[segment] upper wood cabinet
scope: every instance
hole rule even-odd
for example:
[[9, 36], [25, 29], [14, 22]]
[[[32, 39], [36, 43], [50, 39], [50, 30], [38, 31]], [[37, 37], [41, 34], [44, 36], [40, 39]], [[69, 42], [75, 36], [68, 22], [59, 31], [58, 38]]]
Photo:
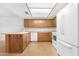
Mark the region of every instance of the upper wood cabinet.
[[24, 27], [56, 27], [56, 19], [24, 19]]

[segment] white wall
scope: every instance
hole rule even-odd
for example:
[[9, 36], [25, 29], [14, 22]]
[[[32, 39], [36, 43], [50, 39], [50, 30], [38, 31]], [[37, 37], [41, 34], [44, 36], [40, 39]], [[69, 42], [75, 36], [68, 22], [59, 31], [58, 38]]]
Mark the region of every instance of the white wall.
[[4, 33], [7, 32], [12, 32], [23, 31], [24, 30], [23, 23], [24, 22], [23, 19], [22, 19], [17, 15], [11, 12], [10, 13], [10, 9], [9, 11], [6, 7], [5, 9], [1, 4], [0, 7], [0, 40], [3, 40], [4, 38]]
[[34, 32], [55, 32], [56, 31], [56, 27], [52, 27], [46, 28], [27, 28], [27, 27], [23, 30], [27, 31], [31, 32], [29, 31]]
[[0, 17], [0, 33], [11, 32], [22, 31], [23, 29], [23, 20], [17, 17]]

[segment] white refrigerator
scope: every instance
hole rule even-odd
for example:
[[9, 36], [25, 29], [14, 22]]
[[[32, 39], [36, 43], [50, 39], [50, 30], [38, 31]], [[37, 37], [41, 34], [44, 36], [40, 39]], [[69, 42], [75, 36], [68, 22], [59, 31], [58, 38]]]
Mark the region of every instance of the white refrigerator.
[[59, 55], [64, 56], [78, 56], [79, 54], [79, 4], [75, 3], [71, 3], [67, 5], [60, 11], [59, 12], [57, 15], [57, 51]]

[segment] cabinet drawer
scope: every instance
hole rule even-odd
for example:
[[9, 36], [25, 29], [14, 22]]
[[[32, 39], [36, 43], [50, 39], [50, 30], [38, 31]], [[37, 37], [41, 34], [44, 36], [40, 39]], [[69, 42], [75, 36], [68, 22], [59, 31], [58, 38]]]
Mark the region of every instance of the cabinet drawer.
[[52, 40], [52, 33], [50, 32], [38, 32], [38, 41], [41, 42], [51, 42]]

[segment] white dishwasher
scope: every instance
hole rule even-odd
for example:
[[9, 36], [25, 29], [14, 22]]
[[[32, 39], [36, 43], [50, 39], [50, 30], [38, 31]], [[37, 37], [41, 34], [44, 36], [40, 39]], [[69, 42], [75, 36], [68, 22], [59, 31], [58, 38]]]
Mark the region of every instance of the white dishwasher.
[[37, 32], [31, 32], [31, 41], [39, 41], [37, 40], [38, 38]]

